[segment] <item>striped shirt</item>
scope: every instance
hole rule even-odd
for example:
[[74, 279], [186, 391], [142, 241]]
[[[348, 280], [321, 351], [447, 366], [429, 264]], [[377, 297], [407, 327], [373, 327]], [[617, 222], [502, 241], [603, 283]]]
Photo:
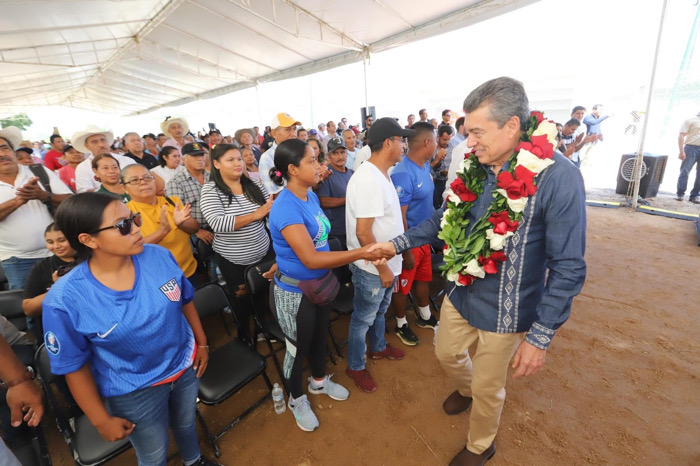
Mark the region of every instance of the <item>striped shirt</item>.
[[[168, 181], [165, 187], [165, 194], [171, 197], [175, 196], [180, 198], [183, 203], [189, 203], [191, 207], [191, 215], [198, 223], [201, 229], [207, 229], [208, 225], [201, 212], [200, 204], [201, 190], [203, 185], [185, 168], [176, 173], [170, 181]], [[210, 173], [204, 170], [204, 182], [209, 182]]]
[[[208, 182], [202, 188], [200, 204], [203, 216], [215, 234], [213, 245], [213, 250], [230, 262], [241, 265], [249, 265], [259, 262], [268, 252], [270, 245], [270, 239], [265, 227], [264, 219], [252, 222], [240, 229], [234, 230], [236, 217], [252, 213], [261, 206], [251, 201], [244, 195], [234, 195], [232, 200], [229, 204], [228, 195], [219, 190], [213, 182]], [[269, 195], [260, 181], [253, 180], [263, 193], [266, 200], [269, 199]]]

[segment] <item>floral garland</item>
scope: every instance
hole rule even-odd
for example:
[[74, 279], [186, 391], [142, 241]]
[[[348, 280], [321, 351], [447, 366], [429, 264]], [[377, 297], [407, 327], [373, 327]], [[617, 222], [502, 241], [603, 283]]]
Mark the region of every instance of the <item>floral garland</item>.
[[470, 232], [466, 234], [470, 221], [467, 216], [477, 198], [483, 194], [486, 171], [476, 158], [475, 151], [466, 154], [457, 171], [457, 177], [447, 190], [447, 207], [442, 217], [439, 238], [445, 241], [444, 254], [445, 265], [441, 268], [447, 279], [461, 286], [471, 285], [477, 278], [483, 278], [488, 274], [497, 274], [500, 263], [508, 260], [503, 250], [507, 240], [519, 228], [528, 199], [537, 192], [536, 176], [553, 163], [554, 146], [557, 130], [554, 122], [545, 118], [541, 112], [531, 112], [528, 127], [507, 163], [508, 168], [502, 170], [497, 177], [497, 188], [493, 194], [494, 198], [485, 215], [476, 221]]

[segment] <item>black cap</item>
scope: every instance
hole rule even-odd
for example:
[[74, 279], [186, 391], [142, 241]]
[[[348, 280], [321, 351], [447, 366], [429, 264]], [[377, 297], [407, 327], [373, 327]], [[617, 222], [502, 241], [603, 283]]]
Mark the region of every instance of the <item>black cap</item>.
[[34, 154], [33, 153], [33, 149], [25, 147], [19, 147], [14, 151], [17, 152], [24, 152], [30, 155]]
[[65, 154], [70, 150], [75, 148], [70, 144], [65, 144], [64, 148], [62, 149], [62, 153]]
[[394, 118], [386, 117], [376, 120], [367, 131], [368, 144], [371, 146], [380, 143], [389, 138], [397, 136], [408, 137], [415, 134], [415, 130], [407, 129], [403, 129]]
[[183, 146], [181, 152], [182, 155], [203, 155], [207, 152], [203, 148], [203, 144], [195, 142], [193, 143], [188, 143]]
[[347, 149], [347, 148], [343, 139], [339, 137], [333, 137], [328, 141], [327, 146], [328, 152], [329, 154], [336, 150], [340, 148]]

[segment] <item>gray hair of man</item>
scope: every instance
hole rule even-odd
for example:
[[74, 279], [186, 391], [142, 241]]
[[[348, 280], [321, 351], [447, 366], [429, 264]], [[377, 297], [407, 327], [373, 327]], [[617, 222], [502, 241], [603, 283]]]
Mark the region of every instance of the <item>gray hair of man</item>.
[[529, 118], [529, 101], [521, 82], [509, 77], [500, 77], [488, 81], [482, 84], [471, 92], [466, 98], [463, 105], [463, 109], [467, 113], [473, 112], [483, 104], [488, 104], [490, 107], [490, 119], [496, 122], [501, 129], [511, 117], [515, 116], [519, 118], [521, 130], [526, 131]]

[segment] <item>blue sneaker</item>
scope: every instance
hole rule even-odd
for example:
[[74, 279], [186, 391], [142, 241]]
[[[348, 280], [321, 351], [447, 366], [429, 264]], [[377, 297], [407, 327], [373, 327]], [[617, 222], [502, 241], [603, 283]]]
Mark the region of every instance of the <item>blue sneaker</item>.
[[302, 431], [311, 432], [315, 430], [319, 427], [319, 422], [312, 410], [306, 395], [303, 395], [293, 401], [292, 400], [291, 395], [288, 404], [295, 417], [297, 424]]
[[321, 387], [315, 388], [314, 385], [315, 383], [312, 377], [307, 378], [309, 382], [308, 391], [312, 394], [318, 395], [319, 394], [325, 394], [334, 400], [343, 401], [349, 397], [349, 391], [344, 387], [330, 380], [332, 375], [326, 375]]

